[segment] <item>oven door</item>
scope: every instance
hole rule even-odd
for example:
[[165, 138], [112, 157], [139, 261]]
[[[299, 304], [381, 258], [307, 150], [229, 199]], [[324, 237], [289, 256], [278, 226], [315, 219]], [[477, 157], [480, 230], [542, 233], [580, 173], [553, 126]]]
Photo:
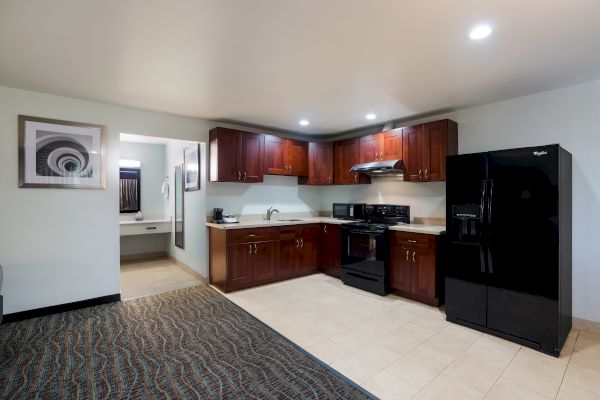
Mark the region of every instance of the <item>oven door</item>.
[[388, 236], [386, 231], [368, 231], [352, 230], [351, 228], [342, 226], [342, 255], [341, 253], [342, 268], [381, 277], [387, 277], [388, 274], [389, 256]]

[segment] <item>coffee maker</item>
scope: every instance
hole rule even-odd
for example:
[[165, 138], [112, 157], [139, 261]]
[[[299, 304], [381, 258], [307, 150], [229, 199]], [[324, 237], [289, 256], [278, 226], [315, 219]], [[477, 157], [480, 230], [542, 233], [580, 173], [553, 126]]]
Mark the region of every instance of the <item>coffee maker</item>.
[[225, 223], [224, 219], [223, 218], [223, 209], [221, 208], [214, 208], [213, 213], [213, 217], [212, 222], [217, 224], [221, 224]]

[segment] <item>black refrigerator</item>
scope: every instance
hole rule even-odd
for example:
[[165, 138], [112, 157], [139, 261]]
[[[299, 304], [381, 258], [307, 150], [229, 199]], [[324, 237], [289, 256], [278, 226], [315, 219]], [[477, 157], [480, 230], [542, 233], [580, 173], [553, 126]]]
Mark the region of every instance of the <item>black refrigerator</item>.
[[572, 155], [557, 144], [537, 147], [514, 149], [447, 157], [447, 254], [445, 278], [445, 299], [447, 320], [514, 341], [557, 357], [571, 328], [572, 281], [571, 274], [572, 244], [572, 188]]

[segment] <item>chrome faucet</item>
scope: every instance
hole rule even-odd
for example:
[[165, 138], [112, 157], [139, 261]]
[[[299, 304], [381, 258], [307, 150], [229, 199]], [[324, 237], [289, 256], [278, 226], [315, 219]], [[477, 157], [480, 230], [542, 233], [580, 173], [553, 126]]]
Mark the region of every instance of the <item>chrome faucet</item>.
[[276, 209], [271, 206], [267, 211], [267, 221], [270, 221], [273, 213], [279, 213], [279, 210]]

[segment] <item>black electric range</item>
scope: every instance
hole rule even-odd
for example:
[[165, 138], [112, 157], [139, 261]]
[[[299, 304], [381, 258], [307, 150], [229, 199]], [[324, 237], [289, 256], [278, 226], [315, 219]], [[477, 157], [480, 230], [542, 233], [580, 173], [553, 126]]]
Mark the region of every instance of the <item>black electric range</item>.
[[389, 294], [390, 261], [389, 226], [410, 223], [410, 207], [401, 205], [365, 205], [365, 221], [344, 224], [341, 226], [342, 250], [341, 259], [342, 263], [341, 272], [341, 278], [344, 284], [358, 288], [381, 295]]

